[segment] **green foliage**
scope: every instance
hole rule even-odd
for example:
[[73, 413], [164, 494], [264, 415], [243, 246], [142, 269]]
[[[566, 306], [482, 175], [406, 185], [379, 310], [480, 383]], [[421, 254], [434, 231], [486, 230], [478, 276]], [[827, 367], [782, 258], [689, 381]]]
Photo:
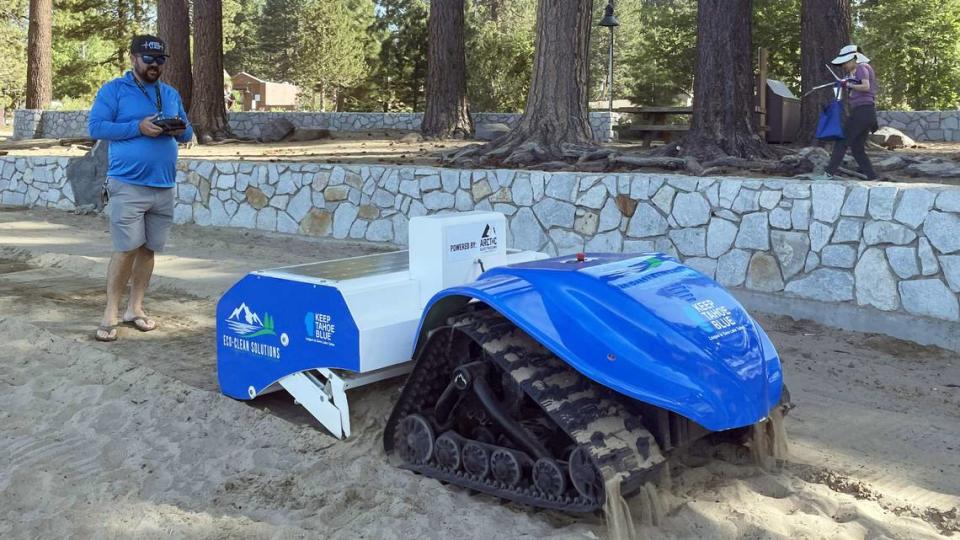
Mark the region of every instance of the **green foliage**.
[[[305, 91], [304, 108], [330, 108], [332, 98], [341, 110], [422, 111], [427, 63], [427, 21], [430, 0], [223, 0], [225, 68], [231, 73], [244, 71], [268, 80], [297, 82]], [[960, 0], [854, 0], [855, 38], [873, 60], [881, 88], [879, 99], [882, 108], [915, 109], [946, 109], [960, 105]], [[651, 106], [684, 103], [691, 94], [696, 58], [696, 0], [616, 0], [616, 13], [622, 25], [616, 29], [614, 97]], [[155, 0], [54, 0], [54, 106], [85, 108], [101, 84], [128, 69], [126, 49], [131, 34], [155, 30]], [[534, 50], [536, 0], [466, 0], [468, 93], [473, 111], [519, 111], [524, 107], [530, 82]], [[770, 50], [769, 76], [796, 88], [800, 78], [800, 0], [754, 0], [753, 45]], [[15, 106], [24, 99], [28, 0], [0, 0], [0, 106]], [[606, 100], [608, 30], [597, 26], [607, 1], [596, 0], [590, 52], [590, 100]]]
[[298, 48], [302, 52], [299, 57], [294, 79], [307, 94], [309, 99], [308, 103], [313, 104], [318, 93], [322, 103], [326, 92], [331, 91], [339, 98], [341, 89], [358, 85], [368, 72], [364, 43], [366, 30], [373, 18], [373, 4], [367, 0], [309, 0], [303, 9], [302, 20], [305, 27], [299, 32], [300, 40]]
[[[696, 59], [696, 0], [657, 1], [645, 0], [618, 0], [615, 13], [621, 25], [615, 29], [614, 62], [614, 99], [629, 99], [640, 105], [669, 105], [684, 102], [692, 93], [694, 68]], [[590, 78], [591, 82], [591, 101], [605, 100], [607, 96], [606, 82], [609, 29], [596, 26], [591, 36]], [[594, 25], [602, 19], [605, 2], [595, 2]]]
[[4, 52], [0, 56], [0, 108], [13, 108], [25, 98], [26, 67], [27, 0], [0, 0], [0, 51]]
[[88, 106], [99, 87], [108, 80], [120, 75], [129, 67], [128, 50], [130, 37], [135, 34], [155, 30], [155, 12], [150, 4], [144, 0], [54, 0], [53, 38], [53, 93], [55, 100], [63, 101], [62, 106], [84, 108]]
[[[629, 99], [639, 105], [679, 105], [691, 97], [696, 63], [697, 2], [693, 0], [618, 0], [616, 4], [616, 14], [620, 24], [615, 31], [614, 99]], [[754, 0], [753, 48], [766, 47], [769, 51], [769, 77], [782, 80], [789, 84], [798, 85], [800, 68], [800, 0]], [[607, 100], [607, 59], [609, 32], [606, 28], [596, 27], [591, 37], [591, 101]], [[605, 2], [596, 2], [595, 24], [602, 19]]]
[[956, 85], [960, 77], [960, 0], [898, 0], [894, 1], [866, 1], [860, 6], [855, 37], [871, 60], [876, 72], [880, 91], [878, 97], [881, 108], [924, 110], [954, 109], [960, 106], [960, 88]]
[[[754, 49], [763, 47], [769, 51], [768, 68], [768, 78], [780, 80], [793, 88], [799, 95], [801, 64], [801, 0], [754, 0], [753, 31], [753, 41]], [[756, 66], [756, 56], [754, 62]]]
[[484, 0], [476, 0], [467, 5], [466, 15], [467, 33], [466, 50], [468, 95], [471, 109], [475, 111], [504, 112], [520, 111], [524, 108], [531, 78], [535, 43], [536, 2], [528, 0], [500, 0], [496, 13], [491, 11], [491, 2]]
[[362, 44], [362, 50], [367, 74], [357, 83], [349, 87], [338, 88], [336, 97], [341, 110], [364, 111], [370, 111], [383, 110], [384, 105], [381, 92], [381, 81], [378, 70], [382, 42], [386, 33], [375, 28], [377, 17], [377, 0], [350, 0], [350, 12], [356, 21], [356, 30], [362, 33], [355, 46]]
[[[244, 71], [265, 80], [294, 82], [302, 88], [301, 105], [306, 109], [323, 108], [326, 96], [332, 95], [355, 106], [357, 90], [365, 82], [369, 62], [377, 52], [377, 45], [368, 30], [374, 19], [374, 0], [226, 0], [224, 11], [225, 46], [225, 67], [230, 74]], [[227, 3], [232, 4], [228, 12]]]
[[379, 54], [378, 68], [374, 74], [384, 111], [422, 111], [423, 91], [427, 69], [427, 20], [429, 13], [429, 5], [427, 0], [377, 0], [377, 18], [370, 30], [382, 38]]
[[259, 25], [263, 14], [264, 0], [225, 0], [223, 28], [224, 32], [224, 66], [227, 72], [232, 75], [243, 71], [255, 75], [262, 70], [263, 61], [258, 37]]
[[298, 59], [303, 52], [298, 47], [301, 37], [297, 34], [301, 27], [302, 12], [307, 0], [266, 0], [264, 7], [258, 19], [257, 34], [262, 62], [260, 66], [261, 72], [252, 74], [262, 79], [278, 81], [291, 81], [295, 79]]

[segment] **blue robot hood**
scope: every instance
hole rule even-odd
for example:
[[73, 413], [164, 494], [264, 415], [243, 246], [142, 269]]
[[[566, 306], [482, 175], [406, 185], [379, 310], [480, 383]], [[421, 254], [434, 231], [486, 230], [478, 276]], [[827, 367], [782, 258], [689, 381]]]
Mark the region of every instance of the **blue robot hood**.
[[563, 257], [492, 269], [470, 284], [441, 291], [432, 299], [421, 322], [417, 346], [422, 346], [428, 333], [473, 299], [488, 304], [585, 376], [624, 395], [678, 413], [715, 432], [746, 426], [761, 421], [780, 400], [782, 376], [779, 358], [767, 335], [728, 292], [708, 277], [663, 255], [588, 254], [584, 261]]

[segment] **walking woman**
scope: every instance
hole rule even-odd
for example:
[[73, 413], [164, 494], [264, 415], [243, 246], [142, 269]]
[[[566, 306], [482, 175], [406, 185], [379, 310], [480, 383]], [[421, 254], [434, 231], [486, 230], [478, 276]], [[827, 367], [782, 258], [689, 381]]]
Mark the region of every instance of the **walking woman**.
[[842, 163], [848, 144], [861, 172], [870, 180], [878, 180], [877, 175], [865, 151], [865, 147], [869, 134], [878, 129], [875, 102], [877, 86], [875, 73], [867, 58], [856, 45], [849, 45], [842, 48], [837, 58], [833, 59], [832, 64], [840, 66], [846, 76], [840, 81], [841, 89], [849, 91], [847, 99], [849, 113], [844, 125], [845, 140], [835, 141], [831, 159], [826, 169], [827, 174], [834, 175]]

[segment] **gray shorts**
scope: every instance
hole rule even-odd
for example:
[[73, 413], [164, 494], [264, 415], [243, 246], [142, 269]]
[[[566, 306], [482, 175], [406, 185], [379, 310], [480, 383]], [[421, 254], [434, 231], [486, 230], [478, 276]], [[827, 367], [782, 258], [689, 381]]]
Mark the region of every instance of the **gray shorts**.
[[109, 177], [106, 184], [109, 197], [107, 211], [114, 250], [120, 252], [131, 251], [143, 246], [152, 251], [160, 252], [166, 243], [173, 220], [174, 188], [159, 188], [129, 184]]

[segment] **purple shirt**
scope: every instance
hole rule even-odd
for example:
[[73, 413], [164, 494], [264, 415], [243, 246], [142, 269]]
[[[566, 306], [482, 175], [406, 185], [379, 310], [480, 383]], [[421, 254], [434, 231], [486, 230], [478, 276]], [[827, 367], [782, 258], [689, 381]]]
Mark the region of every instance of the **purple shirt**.
[[849, 95], [848, 102], [851, 107], [855, 107], [865, 105], [874, 105], [877, 87], [875, 73], [872, 67], [868, 64], [858, 64], [854, 74], [854, 78], [864, 81], [869, 81], [870, 89], [866, 91], [851, 90]]

